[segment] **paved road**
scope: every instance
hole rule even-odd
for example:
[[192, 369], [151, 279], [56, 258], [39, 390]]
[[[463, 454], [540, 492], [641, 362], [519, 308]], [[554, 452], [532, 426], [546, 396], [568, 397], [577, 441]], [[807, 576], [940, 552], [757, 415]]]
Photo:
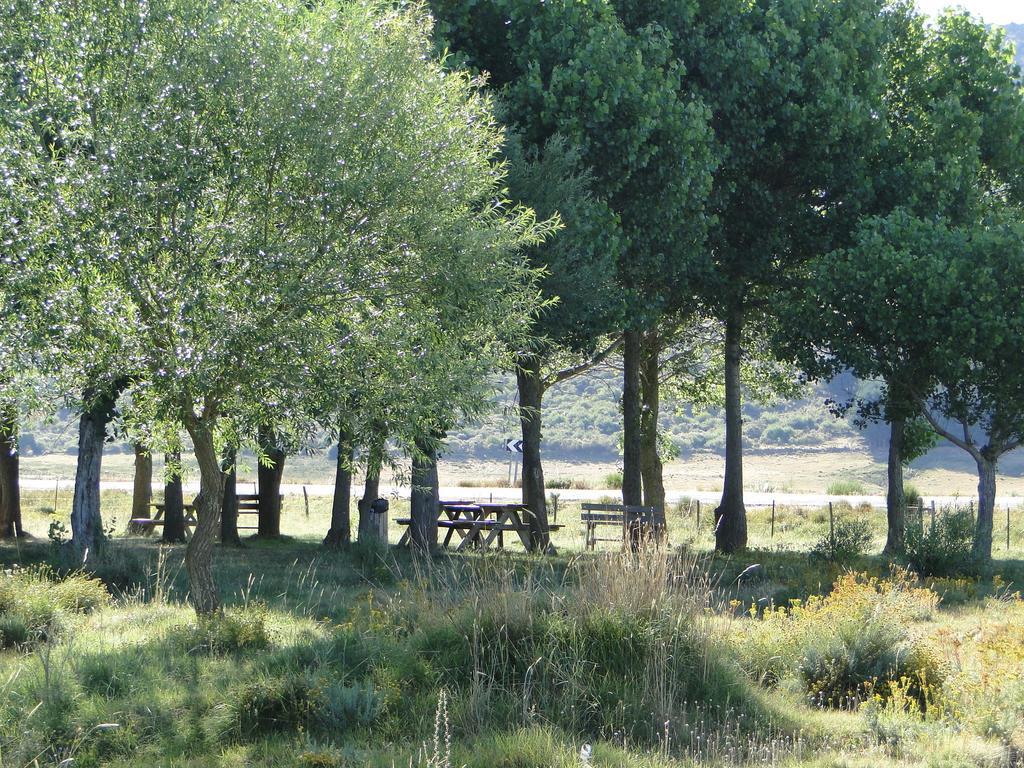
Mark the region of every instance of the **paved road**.
[[[822, 494], [809, 494], [748, 492], [744, 493], [747, 507], [769, 506], [774, 502], [781, 506], [797, 506], [810, 507], [823, 506], [830, 501], [845, 500], [856, 506], [865, 502], [875, 507], [885, 508], [885, 496], [865, 495], [835, 497]], [[519, 489], [493, 488], [441, 487], [442, 498], [476, 500], [517, 501], [521, 498]], [[675, 503], [684, 498], [697, 499], [704, 505], [717, 505], [720, 498], [720, 492], [688, 490], [669, 490], [667, 494], [668, 503]], [[566, 490], [554, 490], [562, 501], [596, 501], [611, 496], [618, 496], [617, 492], [605, 490]], [[304, 487], [310, 496], [333, 496], [333, 485], [315, 484], [282, 484], [281, 491], [284, 495], [302, 495]], [[28, 490], [53, 490], [56, 484], [63, 490], [72, 490], [73, 480], [62, 480], [22, 478], [21, 487]], [[383, 496], [406, 498], [410, 495], [408, 486], [394, 486], [382, 485], [380, 491]], [[102, 481], [101, 490], [131, 491], [134, 485], [129, 481]], [[927, 497], [926, 502], [934, 501], [937, 506], [967, 503], [964, 497], [937, 496]], [[1019, 497], [997, 497], [997, 505], [1020, 506], [1024, 501]], [[198, 482], [185, 483], [185, 493], [192, 494], [198, 493]], [[154, 489], [162, 491], [162, 485], [154, 485]], [[248, 483], [240, 484], [240, 489], [249, 487]]]

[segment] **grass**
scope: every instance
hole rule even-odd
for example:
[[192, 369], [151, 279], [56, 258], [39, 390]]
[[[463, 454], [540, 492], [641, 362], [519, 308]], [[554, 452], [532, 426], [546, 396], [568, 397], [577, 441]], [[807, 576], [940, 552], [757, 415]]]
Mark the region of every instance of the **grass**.
[[855, 479], [845, 478], [841, 478], [833, 481], [828, 484], [826, 492], [829, 496], [865, 495], [867, 491], [863, 483]]
[[[877, 555], [881, 528], [873, 521], [874, 550], [848, 564], [809, 560], [806, 545], [827, 528], [827, 511], [777, 508], [775, 546], [767, 533], [767, 510], [750, 510], [756, 549], [739, 556], [713, 557], [707, 552], [709, 519], [696, 530], [693, 504], [670, 512], [671, 551], [631, 556], [609, 551], [583, 556], [576, 534], [559, 531], [559, 556], [541, 558], [510, 552], [414, 560], [401, 550], [325, 551], [318, 545], [330, 510], [313, 498], [308, 518], [301, 499], [286, 499], [283, 539], [216, 551], [216, 574], [227, 607], [223, 616], [199, 621], [188, 607], [181, 546], [161, 547], [151, 539], [116, 537], [93, 564], [109, 587], [81, 575], [69, 578], [47, 539], [1, 545], [0, 616], [33, 615], [58, 628], [0, 651], [0, 760], [4, 766], [54, 765], [72, 758], [75, 766], [507, 766], [580, 766], [584, 744], [592, 745], [592, 765], [661, 768], [701, 765], [860, 766], [1008, 766], [1011, 753], [1024, 747], [1024, 605], [1009, 584], [1024, 582], [1021, 558], [999, 560], [989, 578], [911, 579]], [[47, 525], [46, 494], [26, 494], [26, 518], [35, 532]], [[127, 493], [103, 495], [108, 518], [127, 508]], [[837, 516], [859, 520], [865, 511], [836, 503]]]

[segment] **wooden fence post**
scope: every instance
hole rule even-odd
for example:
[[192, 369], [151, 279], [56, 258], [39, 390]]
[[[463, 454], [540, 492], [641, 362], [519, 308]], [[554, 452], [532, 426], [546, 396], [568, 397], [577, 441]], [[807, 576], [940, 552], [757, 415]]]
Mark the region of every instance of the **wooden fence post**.
[[771, 514], [771, 533], [770, 535], [773, 540], [774, 537], [776, 507], [774, 498], [772, 501]]
[[829, 513], [830, 535], [830, 544], [834, 547], [834, 522], [833, 503], [829, 500]]
[[701, 507], [699, 498], [696, 501], [696, 527], [699, 533], [700, 523], [700, 507]]

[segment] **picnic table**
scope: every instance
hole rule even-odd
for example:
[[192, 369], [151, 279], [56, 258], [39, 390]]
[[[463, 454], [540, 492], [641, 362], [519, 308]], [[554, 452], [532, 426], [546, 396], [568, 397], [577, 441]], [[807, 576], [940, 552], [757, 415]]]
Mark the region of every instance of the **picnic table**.
[[[166, 510], [166, 503], [158, 502], [151, 505], [155, 510], [155, 514], [149, 518], [134, 518], [129, 521], [129, 533], [140, 533], [144, 535], [149, 535], [158, 527], [165, 525], [164, 514]], [[197, 523], [195, 506], [193, 503], [183, 504], [185, 522], [184, 526], [186, 539], [190, 538]]]
[[[520, 503], [504, 503], [460, 501], [442, 501], [439, 505], [438, 527], [446, 531], [442, 546], [447, 548], [451, 546], [457, 533], [459, 537], [456, 551], [464, 551], [470, 548], [488, 549], [492, 546], [499, 549], [504, 548], [504, 533], [514, 532], [528, 551], [532, 549], [532, 539], [529, 524], [523, 519], [529, 515], [528, 507]], [[400, 545], [409, 543], [410, 534], [408, 528], [400, 540]], [[411, 519], [406, 518], [395, 521], [401, 525], [411, 526]], [[562, 526], [549, 526], [554, 531]]]

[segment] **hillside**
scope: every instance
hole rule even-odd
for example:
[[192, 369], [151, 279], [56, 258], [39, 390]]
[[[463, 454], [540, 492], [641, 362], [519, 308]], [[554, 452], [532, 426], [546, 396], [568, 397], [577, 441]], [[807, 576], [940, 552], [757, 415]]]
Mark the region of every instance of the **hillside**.
[[[616, 372], [601, 371], [565, 382], [549, 391], [545, 398], [544, 421], [544, 452], [551, 459], [616, 460], [621, 438], [620, 385]], [[766, 407], [749, 404], [745, 407], [744, 434], [746, 444], [752, 449], [780, 449], [790, 447], [844, 448], [870, 441], [873, 449], [884, 446], [884, 430], [869, 430], [867, 434], [858, 431], [848, 420], [835, 418], [824, 403], [829, 396], [837, 397], [847, 383], [830, 388], [822, 387], [808, 393], [807, 398]], [[449, 458], [473, 457], [492, 458], [502, 454], [504, 439], [518, 435], [518, 425], [511, 409], [515, 392], [512, 380], [507, 378], [499, 390], [492, 413], [480, 423], [462, 425], [450, 435]], [[724, 420], [719, 409], [700, 410], [667, 401], [663, 406], [662, 428], [675, 450], [683, 455], [704, 451], [720, 453], [724, 450]], [[46, 418], [39, 418], [26, 425], [21, 436], [21, 451], [27, 456], [76, 452], [77, 425], [71, 412], [63, 411]], [[109, 453], [130, 452], [130, 447], [116, 440], [106, 446]]]

